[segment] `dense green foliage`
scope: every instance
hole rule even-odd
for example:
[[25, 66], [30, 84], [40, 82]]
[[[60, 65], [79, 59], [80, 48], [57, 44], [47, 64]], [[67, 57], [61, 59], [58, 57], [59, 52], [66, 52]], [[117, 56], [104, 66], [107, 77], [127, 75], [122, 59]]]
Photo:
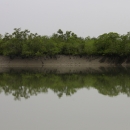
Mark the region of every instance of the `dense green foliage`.
[[116, 56], [129, 56], [130, 54], [130, 35], [129, 31], [126, 35], [120, 35], [117, 33], [112, 32], [103, 34], [96, 38], [92, 38], [88, 37], [85, 38], [79, 37], [74, 33], [70, 31], [66, 31], [65, 33], [60, 29], [55, 33], [51, 36], [41, 36], [36, 33], [36, 34], [29, 33], [31, 32], [27, 30], [21, 31], [20, 27], [17, 29], [15, 28], [13, 33], [11, 34], [6, 33], [3, 37], [0, 34], [0, 55], [3, 55], [12, 57], [16, 56], [23, 57], [31, 57], [38, 56], [38, 57], [46, 55], [51, 56], [62, 54], [60, 55], [78, 55], [82, 56], [83, 55], [97, 55]]
[[123, 69], [125, 70], [119, 69], [117, 72], [115, 68], [112, 69], [112, 70], [104, 72], [88, 73], [76, 74], [78, 73], [73, 74], [67, 73], [69, 74], [58, 74], [50, 73], [32, 72], [28, 71], [18, 72], [10, 72], [0, 73], [0, 92], [3, 92], [8, 95], [8, 94], [12, 94], [16, 99], [20, 99], [21, 97], [28, 98], [32, 95], [36, 95], [40, 93], [46, 93], [50, 90], [51, 90], [58, 95], [56, 96], [62, 97], [64, 94], [68, 96], [73, 94], [77, 92], [79, 89], [83, 89], [84, 88], [89, 89], [93, 88], [98, 90], [98, 92], [104, 95], [115, 96], [116, 96], [121, 93], [125, 94], [130, 97], [130, 79], [129, 81], [130, 73], [130, 69]]

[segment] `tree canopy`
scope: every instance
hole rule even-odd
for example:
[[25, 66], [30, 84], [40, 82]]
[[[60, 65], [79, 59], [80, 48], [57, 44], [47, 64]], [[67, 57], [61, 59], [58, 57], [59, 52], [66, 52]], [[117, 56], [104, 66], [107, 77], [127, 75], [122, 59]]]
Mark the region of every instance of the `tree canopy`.
[[27, 29], [23, 31], [19, 28], [15, 28], [13, 33], [12, 34], [6, 33], [3, 37], [0, 33], [0, 55], [3, 55], [13, 57], [17, 56], [22, 57], [38, 57], [46, 55], [48, 56], [63, 55], [78, 55], [82, 56], [83, 55], [94, 55], [115, 56], [121, 56], [121, 57], [130, 55], [130, 32], [124, 35], [121, 35], [115, 32], [105, 33], [101, 35], [96, 38], [90, 38], [92, 37], [88, 36], [85, 38], [80, 37], [71, 31], [66, 31], [65, 33], [60, 29], [55, 33], [54, 33], [50, 36], [43, 36], [36, 34], [38, 33], [33, 34], [28, 30]]

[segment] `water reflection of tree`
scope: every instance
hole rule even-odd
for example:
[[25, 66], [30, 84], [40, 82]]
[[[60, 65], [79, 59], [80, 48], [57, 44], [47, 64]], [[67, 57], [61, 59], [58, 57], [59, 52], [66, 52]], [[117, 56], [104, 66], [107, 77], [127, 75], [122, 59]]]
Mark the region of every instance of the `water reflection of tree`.
[[11, 73], [1, 73], [0, 76], [0, 92], [4, 91], [6, 95], [11, 94], [16, 98], [14, 99], [21, 99], [19, 98], [23, 97], [26, 99], [33, 95], [36, 95], [40, 93], [47, 93], [49, 89], [56, 93], [58, 97], [62, 97], [64, 94], [68, 96], [69, 96], [77, 92], [78, 89], [86, 88], [88, 89], [92, 87], [98, 90], [98, 92], [104, 95], [115, 96], [116, 96], [121, 93], [125, 94], [130, 97], [130, 81], [129, 79], [130, 73], [117, 73], [113, 74], [109, 73], [105, 74], [101, 73], [77, 74], [53, 74], [37, 73], [23, 72], [19, 73], [13, 72]]

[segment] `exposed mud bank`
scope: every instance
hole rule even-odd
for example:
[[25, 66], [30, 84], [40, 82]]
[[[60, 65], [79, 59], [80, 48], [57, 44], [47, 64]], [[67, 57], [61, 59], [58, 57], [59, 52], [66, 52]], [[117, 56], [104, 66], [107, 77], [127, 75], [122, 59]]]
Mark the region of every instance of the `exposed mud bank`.
[[30, 67], [31, 66], [78, 66], [76, 67], [83, 66], [89, 67], [96, 66], [107, 66], [126, 65], [130, 65], [130, 57], [123, 58], [121, 57], [113, 57], [99, 56], [95, 56], [91, 57], [85, 56], [82, 57], [78, 56], [71, 56], [57, 55], [59, 56], [51, 57], [46, 57], [48, 56], [38, 58], [34, 57], [35, 58], [27, 58], [21, 59], [23, 58], [16, 57], [12, 59], [6, 56], [0, 56], [0, 66], [12, 66], [17, 67], [26, 66]]
[[87, 57], [71, 56], [67, 56], [59, 55], [55, 57], [50, 57], [32, 58], [28, 58], [24, 59], [17, 57], [13, 59], [11, 59], [8, 57], [4, 56], [0, 56], [0, 73], [5, 72], [9, 72], [13, 70], [20, 71], [30, 71], [39, 72], [52, 73], [50, 72], [57, 73], [101, 73], [105, 71], [109, 71], [107, 72], [114, 71], [115, 69], [115, 68], [121, 71], [122, 69], [122, 68], [126, 70], [130, 65], [130, 58], [109, 57], [97, 56], [97, 57]]

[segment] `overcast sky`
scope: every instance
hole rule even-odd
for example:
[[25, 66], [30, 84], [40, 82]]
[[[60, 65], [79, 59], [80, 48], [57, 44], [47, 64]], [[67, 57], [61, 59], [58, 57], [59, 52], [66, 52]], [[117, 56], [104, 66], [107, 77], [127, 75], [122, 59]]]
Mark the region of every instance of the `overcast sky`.
[[3, 36], [6, 32], [12, 33], [14, 28], [21, 28], [22, 30], [27, 29], [31, 31], [33, 33], [37, 33], [41, 35], [47, 35], [49, 36], [57, 32], [58, 29], [62, 29], [64, 32], [68, 30], [73, 32], [82, 37], [88, 37], [86, 36], [96, 37], [104, 33], [112, 32], [116, 32], [120, 34], [126, 34], [129, 30], [130, 32], [130, 0], [0, 0], [0, 32]]

